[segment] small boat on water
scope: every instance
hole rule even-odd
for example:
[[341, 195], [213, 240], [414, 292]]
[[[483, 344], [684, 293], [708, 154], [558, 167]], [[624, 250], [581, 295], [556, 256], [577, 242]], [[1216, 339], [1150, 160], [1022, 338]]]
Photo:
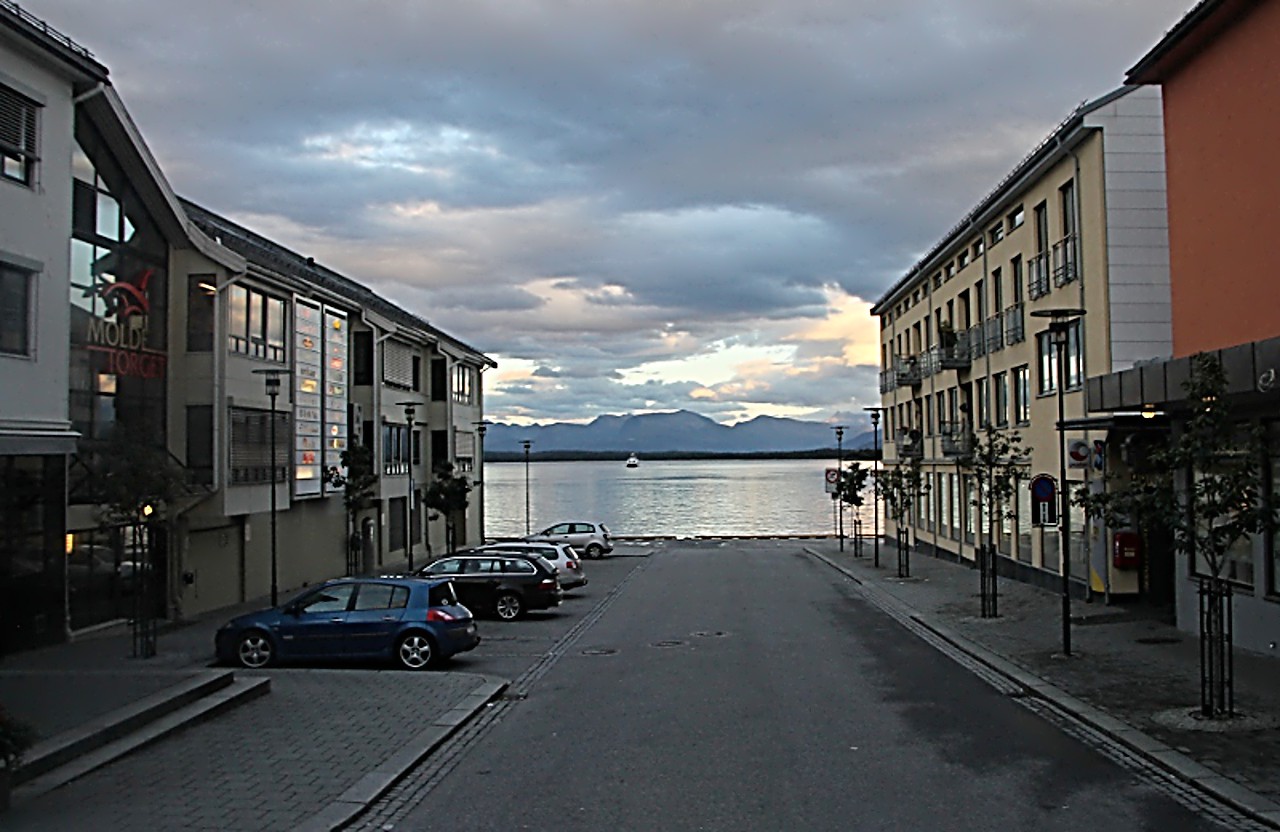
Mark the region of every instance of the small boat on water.
[[626, 463], [626, 467], [630, 468], [634, 468], [638, 467], [639, 461], [636, 455], [633, 453], [627, 458]]

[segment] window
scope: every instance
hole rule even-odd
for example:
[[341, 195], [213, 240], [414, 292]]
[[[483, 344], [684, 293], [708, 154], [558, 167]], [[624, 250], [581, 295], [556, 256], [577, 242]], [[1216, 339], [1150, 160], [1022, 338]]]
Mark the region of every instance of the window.
[[31, 271], [0, 261], [0, 354], [23, 356], [31, 355], [31, 335], [32, 331], [31, 310], [33, 275]]
[[368, 386], [373, 384], [374, 373], [373, 344], [373, 333], [369, 331], [352, 332], [351, 346], [352, 350], [352, 384], [359, 386]]
[[230, 288], [228, 331], [229, 348], [231, 352], [279, 363], [286, 361], [285, 340], [285, 301], [243, 285], [235, 285]]
[[1024, 210], [1022, 205], [1019, 205], [1008, 214], [1006, 218], [1007, 230], [1010, 232], [1022, 226], [1024, 221]]
[[1035, 244], [1037, 253], [1045, 252], [1049, 247], [1049, 237], [1047, 207], [1046, 202], [1040, 202], [1034, 209]]
[[1074, 185], [1073, 180], [1069, 180], [1059, 189], [1062, 218], [1062, 238], [1069, 238], [1075, 233], [1075, 208]]
[[382, 426], [382, 440], [383, 468], [384, 474], [404, 474], [408, 473], [411, 455], [408, 425], [385, 423]]
[[[1067, 330], [1067, 339], [1064, 350], [1064, 376], [1065, 390], [1079, 389], [1083, 383], [1083, 359], [1081, 345], [1081, 325], [1079, 319], [1070, 323]], [[1042, 395], [1056, 392], [1057, 388], [1058, 357], [1057, 348], [1051, 338], [1051, 333], [1046, 331], [1037, 334], [1037, 348], [1039, 371], [1039, 393]]]
[[406, 587], [387, 584], [373, 583], [365, 583], [360, 585], [352, 611], [395, 609], [403, 609], [407, 604], [409, 591]]
[[993, 247], [1003, 240], [1004, 236], [1004, 227], [1002, 223], [998, 223], [989, 229], [988, 234], [988, 246]]
[[473, 388], [475, 372], [473, 368], [458, 363], [454, 365], [453, 373], [452, 399], [455, 403], [464, 404], [471, 404], [474, 400], [474, 392]]
[[975, 383], [975, 395], [977, 407], [977, 420], [976, 424], [980, 427], [985, 427], [990, 423], [989, 408], [989, 378], [978, 378]]
[[973, 257], [976, 261], [985, 251], [985, 244], [983, 238], [979, 237], [977, 241], [973, 243], [972, 248]]
[[994, 403], [994, 424], [998, 427], [1004, 427], [1008, 425], [1009, 403], [1008, 373], [1001, 372], [993, 375]]
[[271, 444], [273, 412], [269, 411], [232, 407], [230, 413], [231, 428], [230, 445], [230, 476], [232, 484], [246, 484], [287, 481], [290, 450], [292, 446], [289, 413], [285, 411], [275, 411], [274, 419], [275, 453], [273, 458]]
[[301, 609], [302, 614], [313, 614], [342, 612], [346, 611], [356, 588], [356, 584], [341, 584], [319, 590], [311, 596], [304, 600]]
[[189, 275], [188, 280], [187, 307], [187, 343], [186, 348], [188, 352], [209, 352], [213, 349], [214, 337], [215, 301], [217, 293], [214, 275]]
[[1016, 305], [1023, 302], [1023, 265], [1021, 255], [1015, 255], [1010, 261], [1011, 279], [1011, 283], [1013, 291], [1013, 301]]
[[447, 364], [445, 358], [432, 358], [431, 363], [431, 385], [430, 396], [432, 401], [447, 401]]
[[991, 273], [990, 281], [992, 293], [992, 305], [993, 313], [998, 314], [1004, 309], [1004, 303], [1003, 282], [1001, 269], [997, 267]]
[[36, 165], [39, 160], [37, 117], [39, 105], [6, 86], [0, 84], [0, 178], [30, 187], [34, 186]]
[[1041, 332], [1036, 335], [1038, 370], [1038, 395], [1046, 395], [1057, 391], [1057, 350], [1049, 332]]
[[413, 350], [409, 345], [388, 339], [384, 344], [382, 357], [383, 369], [383, 382], [390, 385], [406, 389], [413, 389]]
[[186, 466], [189, 477], [195, 482], [202, 484], [212, 484], [214, 463], [213, 450], [213, 408], [209, 405], [191, 405], [186, 407]]
[[1015, 421], [1021, 425], [1030, 423], [1029, 368], [1026, 364], [1013, 369], [1013, 393], [1015, 413]]

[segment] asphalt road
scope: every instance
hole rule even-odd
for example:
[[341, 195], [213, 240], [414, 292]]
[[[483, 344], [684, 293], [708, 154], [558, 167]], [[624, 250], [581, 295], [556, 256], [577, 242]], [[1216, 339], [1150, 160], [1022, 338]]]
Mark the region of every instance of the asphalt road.
[[593, 582], [557, 612], [510, 624], [487, 624], [483, 646], [454, 664], [459, 669], [514, 678], [511, 692], [437, 753], [356, 824], [358, 828], [386, 830], [835, 830], [1207, 830], [1219, 828], [970, 673], [867, 603], [847, 577], [807, 555], [796, 541], [668, 543], [624, 553], [642, 554], [586, 565]]

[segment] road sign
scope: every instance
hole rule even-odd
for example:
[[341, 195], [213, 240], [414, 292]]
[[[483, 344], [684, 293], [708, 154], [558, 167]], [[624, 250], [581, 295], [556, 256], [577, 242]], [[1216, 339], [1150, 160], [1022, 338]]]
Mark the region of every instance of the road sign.
[[827, 468], [825, 471], [825, 492], [833, 494], [837, 492], [837, 487], [840, 477], [840, 471], [836, 468]]
[[1054, 478], [1047, 474], [1041, 474], [1032, 478], [1029, 484], [1032, 506], [1032, 521], [1035, 526], [1056, 526], [1058, 522], [1057, 486]]
[[1074, 469], [1080, 469], [1088, 467], [1090, 463], [1092, 454], [1092, 449], [1089, 443], [1081, 440], [1073, 440], [1068, 443], [1068, 467]]

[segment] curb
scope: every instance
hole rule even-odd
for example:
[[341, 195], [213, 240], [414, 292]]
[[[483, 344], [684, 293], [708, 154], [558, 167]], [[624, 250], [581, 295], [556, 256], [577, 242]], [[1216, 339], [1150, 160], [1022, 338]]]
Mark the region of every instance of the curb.
[[999, 654], [938, 623], [900, 598], [879, 589], [821, 553], [805, 546], [806, 552], [854, 581], [863, 594], [875, 597], [878, 603], [894, 607], [913, 621], [953, 647], [1007, 680], [1044, 700], [1071, 717], [1085, 724], [1174, 777], [1226, 804], [1258, 822], [1280, 830], [1280, 805], [1248, 789], [1171, 748], [1142, 731], [1057, 687]]
[[296, 832], [332, 832], [345, 828], [388, 791], [408, 772], [452, 735], [494, 698], [508, 687], [510, 681], [496, 677], [478, 676], [484, 681], [449, 710], [438, 716], [377, 768], [367, 774], [318, 812], [296, 827]]

